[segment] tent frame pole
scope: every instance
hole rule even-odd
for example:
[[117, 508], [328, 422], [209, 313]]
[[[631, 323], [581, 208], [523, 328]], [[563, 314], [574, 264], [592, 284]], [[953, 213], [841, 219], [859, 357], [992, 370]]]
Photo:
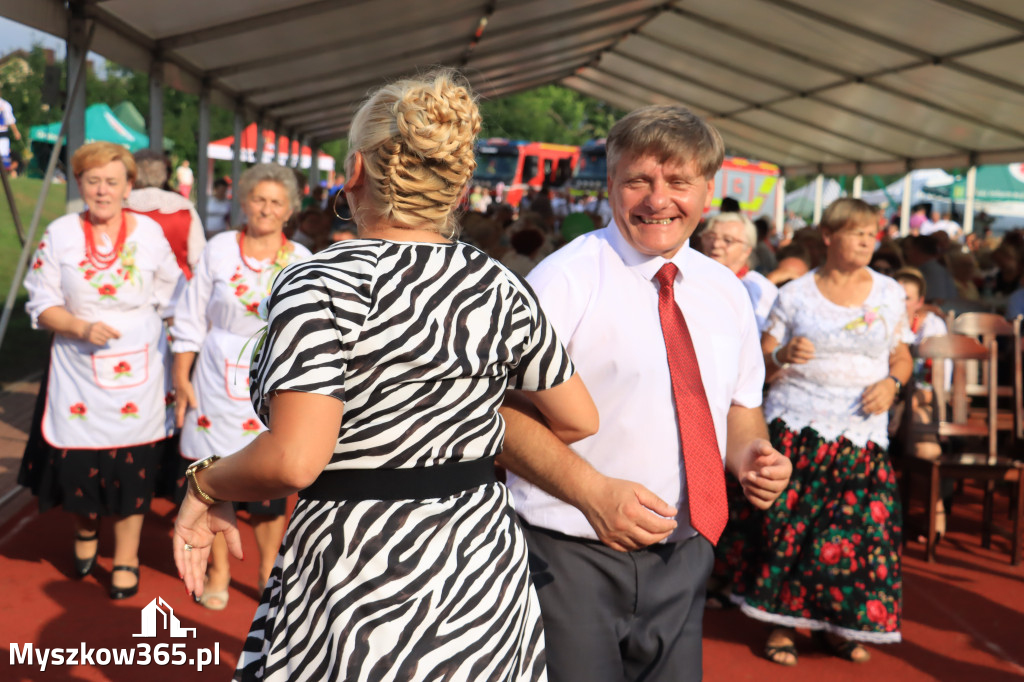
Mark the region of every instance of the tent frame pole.
[[211, 136], [210, 109], [211, 90], [209, 80], [204, 80], [200, 92], [198, 112], [198, 147], [197, 176], [197, 211], [204, 229], [207, 224], [207, 209], [208, 197], [211, 190], [211, 175], [208, 157], [208, 148]]
[[974, 210], [976, 194], [977, 164], [972, 155], [972, 162], [968, 169], [966, 176], [965, 199], [964, 207], [963, 224], [964, 234], [971, 234], [974, 230]]
[[912, 172], [908, 165], [903, 181], [900, 216], [900, 235], [905, 237], [909, 234], [910, 230], [911, 198], [912, 188]]
[[231, 209], [232, 225], [241, 225], [240, 198], [238, 194], [241, 171], [241, 139], [243, 131], [243, 115], [242, 104], [239, 100], [235, 105], [234, 112], [234, 137], [232, 145], [232, 205]]
[[[34, 250], [35, 236], [41, 217], [46, 198], [54, 177], [65, 133], [70, 136], [69, 126], [74, 108], [70, 105], [65, 110], [58, 135], [53, 147], [33, 215], [9, 290], [0, 320], [0, 348], [1, 348], [14, 306], [25, 272], [29, 258]], [[90, 46], [94, 36], [97, 25], [92, 23], [77, 55], [79, 60], [68, 96], [68, 102], [75, 102], [80, 92], [84, 92], [84, 85], [86, 73], [85, 64]], [[67, 185], [72, 185], [76, 182], [69, 178]], [[12, 203], [12, 211], [17, 209]]]
[[812, 225], [819, 226], [823, 210], [823, 202], [824, 174], [819, 171], [814, 182], [814, 207], [812, 221]]

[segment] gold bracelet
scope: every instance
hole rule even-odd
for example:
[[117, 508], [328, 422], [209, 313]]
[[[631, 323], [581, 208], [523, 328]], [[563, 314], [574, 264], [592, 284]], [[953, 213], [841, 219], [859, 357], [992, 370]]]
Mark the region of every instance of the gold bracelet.
[[198, 472], [209, 467], [221, 458], [219, 455], [213, 455], [209, 457], [195, 462], [188, 467], [185, 472], [189, 488], [200, 500], [210, 505], [217, 504], [221, 502], [204, 492], [199, 485], [196, 476]]

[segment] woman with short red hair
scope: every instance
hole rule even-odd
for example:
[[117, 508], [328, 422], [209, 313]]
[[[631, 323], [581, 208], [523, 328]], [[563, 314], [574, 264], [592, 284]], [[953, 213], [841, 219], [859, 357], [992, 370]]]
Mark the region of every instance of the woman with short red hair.
[[129, 150], [113, 143], [97, 142], [82, 146], [71, 158], [73, 173], [87, 207], [84, 212], [60, 217], [48, 226], [24, 283], [30, 297], [26, 307], [34, 326], [54, 333], [39, 432], [30, 439], [18, 481], [32, 488], [42, 511], [58, 505], [75, 516], [75, 574], [84, 578], [94, 567], [98, 550], [99, 517], [113, 514], [115, 540], [110, 595], [114, 600], [132, 596], [138, 592], [138, 550], [144, 513], [149, 509], [166, 432], [164, 357], [167, 351], [163, 325], [181, 271], [158, 223], [123, 208], [137, 170]]

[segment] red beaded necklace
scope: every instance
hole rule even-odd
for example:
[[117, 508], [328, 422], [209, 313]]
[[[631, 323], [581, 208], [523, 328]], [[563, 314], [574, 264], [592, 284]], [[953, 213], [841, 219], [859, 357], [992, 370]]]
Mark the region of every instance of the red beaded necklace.
[[126, 238], [126, 225], [125, 210], [122, 208], [120, 227], [112, 250], [107, 254], [102, 254], [97, 250], [94, 233], [94, 227], [90, 220], [88, 211], [83, 212], [80, 217], [85, 238], [86, 256], [87, 260], [98, 270], [105, 270], [111, 267], [120, 257]]
[[[247, 233], [247, 226], [242, 228], [238, 237], [239, 253], [242, 261], [246, 268], [253, 272], [258, 274], [262, 272], [264, 268], [255, 268], [250, 265], [244, 253], [243, 245], [244, 239]], [[283, 232], [281, 234], [281, 246], [277, 252], [278, 256], [284, 248], [287, 242], [287, 240]]]

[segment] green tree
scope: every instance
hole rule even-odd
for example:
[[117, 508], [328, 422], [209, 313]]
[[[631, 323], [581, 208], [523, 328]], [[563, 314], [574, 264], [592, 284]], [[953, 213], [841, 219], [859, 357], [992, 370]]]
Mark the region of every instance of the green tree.
[[594, 138], [605, 137], [615, 121], [625, 113], [603, 102], [559, 85], [548, 85], [494, 100], [484, 101], [481, 106], [484, 137], [501, 137], [567, 144], [580, 144]]

